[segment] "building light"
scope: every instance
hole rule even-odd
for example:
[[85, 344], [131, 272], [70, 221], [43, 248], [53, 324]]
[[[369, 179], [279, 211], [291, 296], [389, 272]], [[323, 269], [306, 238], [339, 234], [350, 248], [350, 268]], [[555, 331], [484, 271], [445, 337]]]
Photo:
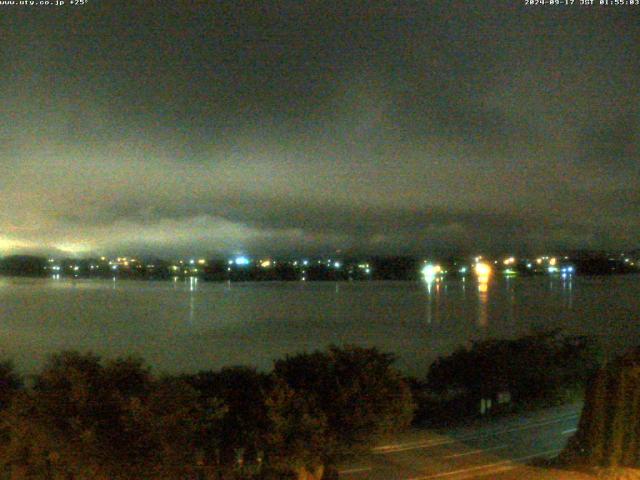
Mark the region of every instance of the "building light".
[[440, 274], [442, 270], [440, 266], [441, 265], [426, 264], [421, 271], [423, 276], [425, 280], [429, 283], [433, 282], [438, 274]]
[[235, 258], [235, 264], [241, 266], [249, 265], [250, 261], [247, 257], [241, 256]]
[[199, 265], [204, 265], [206, 264], [206, 260], [204, 259], [199, 259], [198, 262]]
[[487, 277], [491, 274], [492, 270], [491, 266], [489, 264], [481, 262], [478, 262], [475, 266], [474, 268], [475, 272], [478, 277]]
[[269, 260], [264, 260], [260, 262], [260, 266], [263, 268], [269, 268], [271, 265], [271, 261]]

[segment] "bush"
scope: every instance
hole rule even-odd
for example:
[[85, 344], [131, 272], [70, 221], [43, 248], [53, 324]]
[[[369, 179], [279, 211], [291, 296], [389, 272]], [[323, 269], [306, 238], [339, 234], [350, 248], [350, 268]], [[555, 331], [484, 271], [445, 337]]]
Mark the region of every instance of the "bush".
[[582, 463], [595, 466], [611, 466], [640, 467], [640, 346], [601, 368], [592, 379], [587, 389], [585, 402], [576, 434], [570, 440], [561, 457], [568, 463]]
[[101, 480], [199, 478], [249, 479], [322, 478], [327, 465], [340, 455], [354, 450], [378, 434], [400, 428], [410, 422], [414, 407], [409, 389], [397, 371], [392, 368], [393, 357], [373, 349], [348, 347], [290, 357], [276, 362], [273, 374], [262, 374], [251, 368], [237, 367], [190, 375], [155, 377], [141, 360], [133, 358], [104, 362], [95, 355], [68, 351], [53, 356], [35, 378], [33, 387], [24, 389], [8, 363], [0, 365], [0, 397], [10, 405], [1, 413], [0, 468], [16, 479], [92, 479]]
[[242, 461], [254, 461], [261, 454], [263, 437], [268, 431], [268, 417], [265, 399], [271, 386], [271, 380], [268, 374], [258, 373], [255, 369], [247, 367], [231, 367], [216, 371], [206, 371], [181, 377], [198, 392], [203, 402], [222, 402], [225, 407], [225, 414], [216, 425], [216, 429], [208, 431], [203, 443], [206, 455], [215, 459], [218, 464], [229, 465], [236, 463], [241, 451]]
[[301, 354], [288, 357], [275, 363], [274, 372], [275, 377], [282, 380], [287, 386], [302, 395], [309, 411], [326, 421], [326, 430], [323, 452], [326, 461], [351, 452], [381, 434], [404, 428], [411, 422], [415, 408], [409, 387], [397, 370], [392, 367], [394, 357], [372, 348], [349, 347], [343, 348], [331, 347], [328, 351]]
[[176, 474], [195, 464], [198, 451], [197, 439], [199, 430], [209, 422], [216, 420], [218, 412], [204, 412], [197, 401], [198, 393], [187, 384], [173, 379], [154, 380], [141, 361], [134, 359], [120, 360], [103, 365], [97, 356], [73, 352], [66, 352], [53, 356], [35, 381], [33, 389], [19, 392], [9, 409], [2, 413], [6, 443], [0, 451], [0, 464], [16, 478], [141, 479], [153, 472], [153, 478], [175, 478]]
[[22, 389], [23, 385], [23, 379], [15, 372], [13, 364], [11, 361], [2, 361], [0, 364], [0, 410], [7, 408], [10, 404], [13, 398], [18, 391]]
[[493, 398], [499, 391], [508, 391], [515, 402], [553, 401], [562, 398], [568, 388], [580, 387], [599, 365], [600, 352], [595, 342], [587, 337], [563, 337], [556, 331], [548, 331], [525, 336], [515, 340], [490, 340], [474, 343], [470, 349], [461, 348], [449, 356], [440, 358], [431, 366], [427, 378], [427, 385], [431, 391], [442, 394], [457, 392], [474, 399]]

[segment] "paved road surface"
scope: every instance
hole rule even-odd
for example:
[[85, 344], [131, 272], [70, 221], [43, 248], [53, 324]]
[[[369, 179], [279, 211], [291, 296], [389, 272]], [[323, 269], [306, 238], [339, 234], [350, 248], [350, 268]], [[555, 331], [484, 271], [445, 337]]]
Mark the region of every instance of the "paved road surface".
[[[567, 440], [575, 431], [579, 417], [581, 405], [575, 404], [493, 421], [479, 423], [475, 426], [439, 431], [414, 430], [388, 440], [376, 446], [367, 454], [340, 468], [340, 478], [348, 480], [458, 480], [476, 478], [522, 479], [527, 478], [560, 478], [556, 475], [528, 468], [525, 464], [535, 458], [555, 456], [565, 445]], [[585, 478], [579, 475], [563, 474], [561, 478]]]

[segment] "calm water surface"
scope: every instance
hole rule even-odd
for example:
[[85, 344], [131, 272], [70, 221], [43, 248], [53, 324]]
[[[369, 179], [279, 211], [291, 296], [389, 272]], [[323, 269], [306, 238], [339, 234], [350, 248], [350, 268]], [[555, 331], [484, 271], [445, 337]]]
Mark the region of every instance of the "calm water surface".
[[0, 278], [0, 347], [4, 356], [12, 357], [21, 371], [31, 372], [38, 368], [49, 353], [65, 349], [90, 350], [107, 357], [137, 354], [159, 371], [170, 372], [192, 371], [246, 363], [267, 370], [274, 359], [290, 353], [321, 348], [331, 344], [354, 344], [377, 347], [398, 355], [398, 366], [408, 374], [422, 375], [435, 358], [473, 340], [494, 337], [513, 337], [535, 328], [559, 327], [570, 333], [598, 334], [611, 351], [640, 343], [640, 275], [593, 278], [581, 277], [569, 279], [543, 277], [498, 279], [479, 285], [474, 279], [445, 281], [431, 285], [407, 282], [335, 283], [205, 283], [201, 281], [151, 282], [95, 280], [65, 280]]

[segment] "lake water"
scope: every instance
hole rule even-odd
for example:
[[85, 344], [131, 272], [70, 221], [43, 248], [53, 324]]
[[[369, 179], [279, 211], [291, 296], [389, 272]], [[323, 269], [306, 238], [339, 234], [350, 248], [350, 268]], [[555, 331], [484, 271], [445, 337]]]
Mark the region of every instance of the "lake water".
[[640, 275], [587, 278], [492, 278], [488, 284], [478, 284], [475, 279], [445, 281], [428, 285], [417, 282], [305, 283], [207, 283], [195, 280], [160, 282], [93, 280], [0, 278], [0, 346], [3, 356], [11, 357], [22, 372], [34, 372], [50, 353], [65, 349], [90, 350], [106, 357], [134, 354], [142, 357], [157, 371], [174, 373], [242, 364], [268, 369], [274, 359], [292, 353], [326, 347], [331, 344], [354, 344], [377, 347], [398, 355], [398, 367], [408, 374], [423, 375], [435, 358], [473, 340], [494, 337], [513, 337], [536, 328], [559, 327], [570, 333], [598, 335], [612, 352], [640, 342]]

